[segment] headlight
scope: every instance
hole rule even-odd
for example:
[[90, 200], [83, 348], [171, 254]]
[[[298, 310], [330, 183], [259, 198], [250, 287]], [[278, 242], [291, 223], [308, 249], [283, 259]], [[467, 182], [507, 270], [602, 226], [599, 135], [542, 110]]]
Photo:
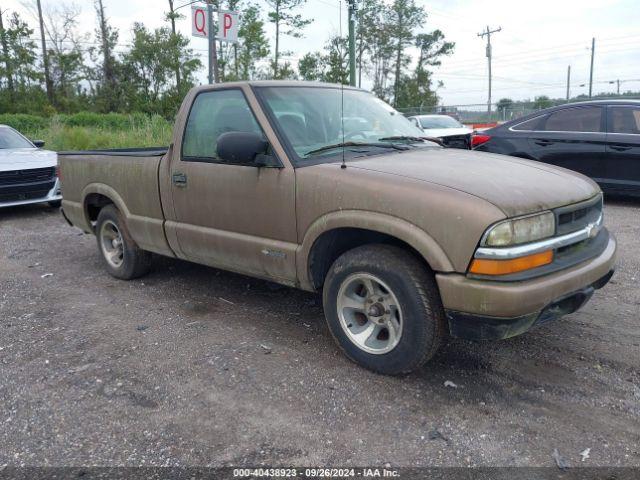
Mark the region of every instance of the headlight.
[[555, 233], [555, 215], [551, 212], [544, 212], [544, 213], [527, 216], [503, 221], [490, 228], [485, 234], [482, 240], [482, 246], [493, 247], [509, 246], [531, 242], [553, 236]]

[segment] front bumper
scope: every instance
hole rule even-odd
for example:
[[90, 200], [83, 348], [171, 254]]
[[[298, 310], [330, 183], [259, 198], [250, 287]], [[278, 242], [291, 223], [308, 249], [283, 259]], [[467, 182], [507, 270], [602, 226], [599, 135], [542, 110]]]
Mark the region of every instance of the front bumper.
[[9, 201], [4, 201], [0, 200], [0, 208], [31, 204], [59, 201], [62, 201], [61, 189], [59, 179], [56, 177], [53, 188], [44, 193], [39, 195], [34, 198], [27, 192], [21, 195], [20, 192], [15, 194], [16, 199]]
[[[529, 280], [506, 282], [470, 278], [461, 274], [436, 274], [443, 304], [449, 320], [452, 335], [464, 334], [464, 338], [505, 338], [522, 333], [538, 322], [569, 313], [581, 307], [596, 289], [602, 287], [609, 279], [614, 269], [617, 245], [613, 235], [609, 235], [608, 243], [600, 255], [565, 269]], [[461, 323], [463, 327], [457, 327], [456, 323]], [[469, 331], [478, 330], [476, 335]], [[489, 328], [498, 324], [498, 328]]]
[[509, 338], [524, 333], [533, 327], [553, 320], [576, 311], [586, 304], [596, 290], [607, 284], [613, 275], [614, 269], [593, 284], [557, 299], [545, 307], [542, 311], [517, 317], [509, 318], [494, 317], [470, 314], [451, 310], [446, 311], [449, 328], [451, 336], [471, 340], [493, 340]]

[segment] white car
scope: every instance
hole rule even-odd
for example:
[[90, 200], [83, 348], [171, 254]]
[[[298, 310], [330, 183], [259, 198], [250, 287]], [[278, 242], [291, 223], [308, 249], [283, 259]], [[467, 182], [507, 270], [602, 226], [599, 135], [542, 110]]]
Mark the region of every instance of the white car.
[[12, 206], [45, 202], [54, 207], [59, 207], [62, 199], [57, 170], [57, 153], [40, 149], [45, 143], [40, 141], [32, 142], [11, 127], [0, 125], [0, 208]]
[[455, 119], [447, 115], [441, 114], [436, 114], [432, 115], [420, 115], [408, 117], [413, 123], [424, 131], [426, 136], [438, 138], [443, 142], [444, 146], [454, 148], [470, 149], [473, 130], [465, 126]]

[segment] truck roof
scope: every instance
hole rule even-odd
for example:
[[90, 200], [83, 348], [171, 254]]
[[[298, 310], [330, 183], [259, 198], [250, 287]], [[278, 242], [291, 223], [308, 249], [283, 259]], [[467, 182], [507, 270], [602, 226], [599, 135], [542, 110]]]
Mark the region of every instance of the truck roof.
[[258, 87], [305, 87], [328, 88], [343, 88], [346, 90], [354, 90], [367, 91], [367, 90], [360, 88], [347, 85], [310, 81], [284, 80], [253, 80], [249, 81], [240, 81], [226, 82], [209, 85], [202, 85], [194, 88], [201, 90], [205, 90], [215, 88], [224, 88], [241, 86], [246, 85]]

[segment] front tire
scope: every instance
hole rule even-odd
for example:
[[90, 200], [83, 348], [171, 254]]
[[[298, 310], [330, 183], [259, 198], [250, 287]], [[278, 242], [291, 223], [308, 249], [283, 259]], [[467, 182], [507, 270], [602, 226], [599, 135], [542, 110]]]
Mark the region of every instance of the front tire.
[[383, 245], [366, 245], [349, 251], [340, 256], [331, 267], [325, 280], [323, 299], [325, 314], [330, 331], [341, 348], [350, 359], [368, 369], [382, 374], [397, 375], [408, 373], [424, 365], [435, 353], [445, 335], [446, 325], [444, 312], [433, 273], [412, 254], [395, 246]]
[[98, 247], [108, 272], [114, 277], [125, 280], [137, 278], [148, 273], [151, 265], [151, 254], [139, 248], [130, 235], [123, 217], [119, 210], [113, 205], [108, 205], [101, 210], [97, 218], [96, 235]]

